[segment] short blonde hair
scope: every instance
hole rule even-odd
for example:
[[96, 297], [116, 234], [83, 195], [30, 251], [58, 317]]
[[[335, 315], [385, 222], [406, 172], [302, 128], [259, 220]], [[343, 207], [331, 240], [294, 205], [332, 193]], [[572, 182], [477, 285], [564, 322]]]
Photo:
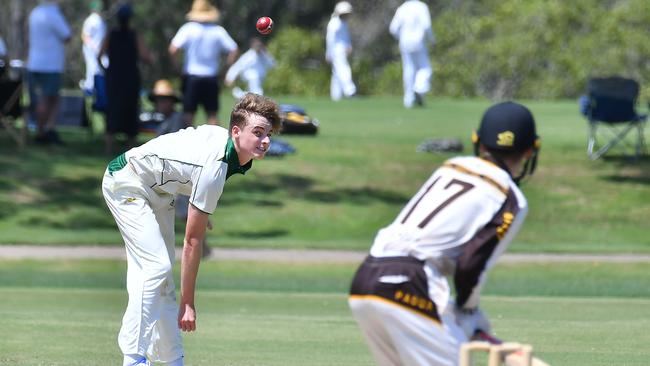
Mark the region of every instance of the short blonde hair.
[[276, 102], [269, 98], [253, 93], [246, 93], [234, 107], [231, 113], [229, 127], [231, 130], [233, 126], [237, 126], [242, 129], [247, 125], [248, 117], [252, 114], [257, 114], [267, 119], [271, 124], [273, 132], [276, 133], [280, 130], [281, 125], [281, 121], [279, 113], [279, 108]]

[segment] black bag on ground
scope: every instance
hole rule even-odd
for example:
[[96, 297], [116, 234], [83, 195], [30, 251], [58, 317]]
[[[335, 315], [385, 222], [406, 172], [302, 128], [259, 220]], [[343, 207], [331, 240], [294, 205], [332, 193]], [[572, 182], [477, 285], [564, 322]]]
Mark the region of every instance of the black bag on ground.
[[279, 106], [281, 119], [282, 119], [282, 127], [281, 134], [300, 134], [313, 135], [317, 134], [319, 126], [319, 121], [309, 116], [304, 109], [295, 105], [283, 104]]

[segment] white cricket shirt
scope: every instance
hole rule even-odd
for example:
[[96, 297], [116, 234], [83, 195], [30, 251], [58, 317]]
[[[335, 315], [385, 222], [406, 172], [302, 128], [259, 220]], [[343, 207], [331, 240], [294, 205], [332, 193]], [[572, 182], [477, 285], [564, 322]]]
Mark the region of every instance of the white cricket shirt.
[[458, 305], [474, 306], [478, 301], [478, 289], [484, 280], [484, 274], [496, 261], [518, 231], [527, 213], [527, 201], [508, 173], [493, 163], [477, 157], [457, 157], [447, 161], [435, 171], [389, 226], [379, 230], [369, 254], [375, 257], [402, 256], [409, 255], [433, 264], [441, 274], [454, 276]]
[[155, 191], [173, 194], [181, 194], [189, 196], [190, 203], [202, 211], [211, 214], [215, 210], [226, 180], [231, 175], [235, 173], [244, 174], [252, 165], [252, 161], [244, 166], [239, 165], [237, 154], [227, 129], [212, 125], [203, 125], [196, 128], [192, 127], [157, 137], [138, 147], [129, 150], [125, 155], [126, 161], [130, 164], [141, 180]]
[[395, 37], [399, 39], [399, 47], [402, 52], [414, 52], [426, 47], [426, 41], [433, 43], [434, 39], [433, 33], [431, 27], [431, 19], [428, 7], [425, 3], [417, 0], [410, 0], [404, 2], [396, 11], [392, 20], [389, 26], [389, 32]]
[[200, 76], [215, 76], [218, 74], [220, 65], [220, 56], [231, 52], [237, 49], [237, 44], [231, 37], [223, 27], [215, 24], [209, 24], [194, 22], [188, 22], [181, 27], [171, 41], [172, 45], [184, 51], [184, 72], [189, 75]]
[[102, 43], [106, 34], [106, 26], [104, 21], [100, 15], [93, 11], [86, 19], [83, 24], [82, 33], [86, 35], [90, 38], [89, 44], [83, 44], [83, 51], [86, 62], [87, 74], [90, 75], [102, 74], [103, 73], [97, 61], [97, 56], [101, 48]]
[[326, 41], [326, 55], [328, 59], [332, 59], [336, 53], [346, 55], [347, 48], [351, 47], [351, 41], [347, 23], [341, 20], [339, 16], [332, 16], [327, 26]]
[[234, 82], [240, 74], [247, 80], [252, 79], [263, 79], [267, 72], [267, 70], [273, 67], [275, 63], [274, 59], [266, 52], [257, 52], [253, 49], [250, 49], [240, 56], [240, 57], [228, 70], [225, 77], [226, 81]]

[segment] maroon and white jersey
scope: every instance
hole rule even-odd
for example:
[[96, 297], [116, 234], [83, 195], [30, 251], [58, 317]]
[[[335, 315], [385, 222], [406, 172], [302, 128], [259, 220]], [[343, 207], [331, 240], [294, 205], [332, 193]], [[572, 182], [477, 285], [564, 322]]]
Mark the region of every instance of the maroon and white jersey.
[[457, 157], [447, 161], [437, 170], [432, 175], [402, 210], [393, 223], [378, 232], [370, 252], [373, 257], [412, 256], [433, 265], [441, 276], [453, 276], [456, 290], [456, 303], [458, 307], [471, 308], [478, 306], [480, 287], [484, 281], [486, 272], [504, 251], [521, 226], [527, 213], [527, 202], [523, 194], [506, 171], [490, 161], [476, 157]]

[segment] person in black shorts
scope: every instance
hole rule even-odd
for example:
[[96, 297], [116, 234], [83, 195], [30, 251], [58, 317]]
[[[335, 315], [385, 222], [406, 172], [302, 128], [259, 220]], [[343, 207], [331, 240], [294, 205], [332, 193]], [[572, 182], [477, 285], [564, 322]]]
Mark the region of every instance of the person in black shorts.
[[171, 41], [169, 48], [169, 52], [172, 57], [172, 61], [176, 61], [174, 57], [182, 50], [184, 57], [182, 91], [183, 89], [183, 108], [187, 125], [192, 125], [194, 116], [200, 104], [205, 110], [208, 124], [218, 125], [217, 115], [219, 108], [219, 82], [218, 77], [221, 66], [220, 59], [223, 55], [227, 55], [226, 67], [230, 66], [236, 59], [239, 53], [237, 44], [223, 27], [217, 24], [220, 16], [218, 9], [206, 0], [195, 0], [190, 11], [186, 16], [188, 22], [181, 27]]

